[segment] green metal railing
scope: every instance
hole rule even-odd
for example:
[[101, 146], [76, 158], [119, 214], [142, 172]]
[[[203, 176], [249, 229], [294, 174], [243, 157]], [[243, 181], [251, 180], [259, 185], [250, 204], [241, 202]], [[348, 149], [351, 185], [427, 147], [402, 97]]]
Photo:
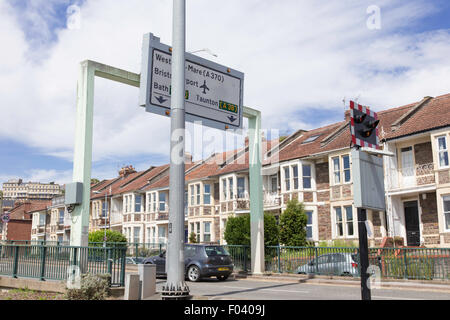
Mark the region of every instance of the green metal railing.
[[68, 272], [75, 267], [79, 268], [81, 273], [103, 274], [107, 273], [111, 274], [111, 286], [124, 286], [125, 274], [126, 247], [80, 247], [53, 245], [34, 245], [0, 244], [0, 275], [11, 276], [17, 278], [21, 277], [30, 278], [34, 278], [42, 280], [66, 280], [68, 276]]
[[[89, 262], [84, 264], [86, 272], [103, 273], [111, 271], [113, 285], [124, 285], [126, 257], [139, 258], [144, 258], [157, 255], [166, 250], [166, 244], [160, 243], [106, 243], [107, 248], [103, 242], [89, 243], [89, 247], [71, 247], [56, 241], [39, 242], [39, 244], [29, 244], [29, 242], [16, 242], [0, 241], [0, 274], [31, 278], [62, 280], [66, 279], [67, 268], [72, 265], [80, 265], [80, 260]], [[266, 246], [265, 251], [265, 269], [270, 272], [279, 273], [294, 273], [303, 272], [313, 274], [348, 275], [359, 277], [360, 273], [359, 258], [359, 249], [355, 247], [306, 247]], [[444, 248], [369, 248], [369, 256], [370, 272], [377, 273], [381, 278], [402, 279], [414, 279], [429, 280], [433, 279], [450, 280], [450, 249]], [[251, 253], [250, 246], [225, 245], [232, 258], [236, 271], [248, 272], [251, 268]]]
[[[277, 273], [303, 273], [323, 275], [345, 275], [358, 277], [361, 273], [359, 262], [359, 248], [337, 247], [303, 247], [269, 246], [265, 248], [265, 269], [270, 272]], [[369, 262], [370, 268], [367, 272], [374, 274], [382, 278], [391, 279], [411, 279], [430, 280], [435, 279], [450, 280], [450, 249], [442, 248], [369, 248]], [[236, 271], [248, 272], [251, 268], [250, 246], [237, 246], [227, 245], [226, 248], [232, 257]]]

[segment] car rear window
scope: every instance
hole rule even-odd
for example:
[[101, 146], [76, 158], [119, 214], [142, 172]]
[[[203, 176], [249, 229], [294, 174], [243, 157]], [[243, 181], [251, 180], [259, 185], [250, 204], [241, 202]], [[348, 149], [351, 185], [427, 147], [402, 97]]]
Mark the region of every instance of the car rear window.
[[224, 247], [218, 246], [206, 246], [205, 249], [207, 256], [227, 255], [229, 255], [229, 254]]

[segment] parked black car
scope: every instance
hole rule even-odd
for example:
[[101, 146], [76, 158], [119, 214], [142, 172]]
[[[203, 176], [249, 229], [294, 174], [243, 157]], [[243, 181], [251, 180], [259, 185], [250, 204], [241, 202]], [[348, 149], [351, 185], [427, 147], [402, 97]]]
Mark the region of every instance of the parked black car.
[[[185, 245], [185, 249], [184, 253], [185, 257], [185, 274], [187, 279], [191, 281], [196, 282], [202, 278], [215, 276], [219, 281], [225, 281], [233, 271], [233, 264], [230, 256], [224, 247], [217, 245], [190, 245]], [[146, 264], [156, 264], [156, 276], [166, 276], [165, 264], [166, 260], [165, 250], [159, 256], [155, 256], [145, 259], [143, 263]]]

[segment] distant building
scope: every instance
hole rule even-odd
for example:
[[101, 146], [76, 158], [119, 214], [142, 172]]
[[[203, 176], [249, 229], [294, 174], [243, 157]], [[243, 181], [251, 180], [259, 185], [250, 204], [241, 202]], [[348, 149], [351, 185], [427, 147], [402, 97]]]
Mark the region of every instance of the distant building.
[[14, 179], [7, 182], [3, 183], [3, 197], [2, 201], [3, 211], [7, 211], [15, 207], [16, 203], [21, 202], [40, 200], [51, 200], [55, 196], [59, 195], [63, 192], [61, 186], [52, 182], [47, 184], [43, 183], [35, 182], [23, 182], [22, 179]]
[[0, 240], [32, 240], [32, 213], [37, 210], [45, 209], [52, 203], [49, 201], [28, 201], [19, 204], [10, 211], [10, 221], [7, 223], [3, 223], [0, 229]]

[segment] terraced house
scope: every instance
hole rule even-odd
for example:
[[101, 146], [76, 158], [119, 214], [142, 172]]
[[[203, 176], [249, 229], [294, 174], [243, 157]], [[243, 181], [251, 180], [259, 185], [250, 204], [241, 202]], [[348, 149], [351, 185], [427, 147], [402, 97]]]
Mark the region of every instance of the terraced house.
[[[372, 230], [370, 245], [381, 245], [385, 237], [402, 237], [407, 246], [433, 246], [450, 247], [450, 173], [448, 147], [450, 136], [450, 94], [434, 98], [428, 97], [416, 103], [379, 112], [381, 141], [384, 149], [393, 153], [393, 157], [384, 156], [387, 211], [368, 211], [368, 220]], [[315, 242], [336, 240], [356, 241], [358, 237], [356, 208], [353, 207], [353, 185], [349, 122], [351, 117], [348, 111], [342, 121], [310, 131], [300, 130], [285, 138], [281, 143], [263, 140], [263, 170], [264, 210], [279, 219], [289, 200], [296, 199], [303, 202], [308, 216], [307, 233], [309, 240]], [[105, 181], [93, 186], [91, 222], [91, 229], [111, 228], [122, 231], [131, 242], [144, 242], [155, 243], [167, 241], [167, 232], [169, 205], [169, 166], [165, 165], [140, 172], [124, 168], [117, 178]], [[229, 216], [249, 213], [248, 143], [243, 148], [213, 155], [207, 159], [197, 162], [187, 161], [185, 199], [185, 240], [192, 231], [200, 242], [224, 242], [223, 235]], [[106, 192], [108, 205], [103, 204]]]

